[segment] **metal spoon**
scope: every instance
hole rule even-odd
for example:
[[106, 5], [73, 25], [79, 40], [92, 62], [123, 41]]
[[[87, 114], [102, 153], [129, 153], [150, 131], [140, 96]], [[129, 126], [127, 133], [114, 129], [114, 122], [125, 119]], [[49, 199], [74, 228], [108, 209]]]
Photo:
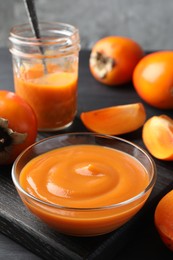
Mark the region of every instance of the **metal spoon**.
[[[37, 16], [36, 11], [34, 0], [23, 0], [24, 2], [27, 13], [29, 20], [29, 22], [31, 26], [32, 31], [35, 37], [39, 40], [41, 39], [41, 37], [39, 29]], [[47, 73], [47, 69], [45, 59], [42, 59], [43, 64], [44, 68], [44, 72]], [[44, 55], [44, 50], [42, 46], [39, 46], [40, 53]]]

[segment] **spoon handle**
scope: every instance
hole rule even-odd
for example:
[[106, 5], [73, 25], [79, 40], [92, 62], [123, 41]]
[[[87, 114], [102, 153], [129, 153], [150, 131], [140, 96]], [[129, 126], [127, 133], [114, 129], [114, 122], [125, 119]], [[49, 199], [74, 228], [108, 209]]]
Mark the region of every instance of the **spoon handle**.
[[[23, 0], [24, 2], [27, 13], [31, 27], [33, 33], [38, 40], [40, 40], [41, 37], [39, 29], [37, 16], [36, 11], [34, 0]], [[46, 66], [45, 60], [43, 58], [43, 63], [45, 73], [47, 71]], [[44, 54], [44, 50], [42, 46], [39, 46], [40, 53], [43, 54]]]
[[25, 5], [26, 10], [28, 15], [30, 24], [34, 35], [35, 35], [36, 38], [40, 39], [40, 33], [38, 25], [38, 21], [36, 12], [34, 0], [23, 0]]

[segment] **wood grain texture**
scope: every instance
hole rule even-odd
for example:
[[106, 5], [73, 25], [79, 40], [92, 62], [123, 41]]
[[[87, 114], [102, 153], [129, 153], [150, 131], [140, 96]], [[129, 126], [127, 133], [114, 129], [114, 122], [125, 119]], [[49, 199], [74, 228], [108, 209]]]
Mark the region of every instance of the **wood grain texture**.
[[[106, 235], [96, 237], [86, 238], [72, 237], [61, 234], [49, 228], [29, 212], [22, 203], [16, 191], [11, 179], [11, 166], [0, 166], [0, 231], [4, 234], [33, 252], [34, 254], [39, 256], [43, 259], [76, 259], [116, 259], [122, 259], [124, 252], [123, 247], [133, 247], [133, 241], [139, 242], [137, 238], [142, 239], [140, 235], [145, 233], [146, 229], [152, 231], [150, 235], [150, 241], [153, 236], [158, 246], [159, 240], [155, 232], [153, 225], [153, 215], [154, 209], [158, 201], [166, 192], [172, 188], [173, 184], [173, 162], [164, 162], [154, 159], [157, 166], [158, 175], [156, 184], [151, 196], [142, 210], [127, 224], [118, 230]], [[103, 107], [114, 105], [131, 103], [141, 101], [134, 90], [132, 84], [119, 87], [107, 87], [97, 82], [91, 75], [88, 67], [89, 51], [82, 51], [80, 55], [80, 61], [78, 97], [78, 113], [72, 126], [63, 132], [87, 131], [86, 130], [79, 118], [80, 112]], [[13, 90], [13, 84], [11, 64], [11, 58], [7, 49], [0, 49], [0, 54], [1, 58], [0, 63], [0, 89], [6, 89]], [[141, 129], [132, 133], [121, 136], [122, 137], [144, 147], [141, 138]], [[154, 114], [160, 114], [164, 112], [156, 109], [144, 104], [147, 110], [147, 118]], [[168, 251], [161, 247], [161, 253], [167, 260], [171, 259]], [[38, 140], [49, 136], [52, 134], [46, 133], [38, 134]], [[173, 111], [166, 111], [167, 114], [173, 117]], [[159, 256], [159, 248], [152, 253]], [[62, 131], [53, 134], [62, 133]], [[145, 237], [144, 241], [148, 240]]]
[[15, 242], [6, 236], [2, 234], [0, 234], [0, 258], [1, 260], [5, 259], [12, 260], [41, 260], [41, 258], [35, 255], [31, 252], [25, 249], [20, 245]]

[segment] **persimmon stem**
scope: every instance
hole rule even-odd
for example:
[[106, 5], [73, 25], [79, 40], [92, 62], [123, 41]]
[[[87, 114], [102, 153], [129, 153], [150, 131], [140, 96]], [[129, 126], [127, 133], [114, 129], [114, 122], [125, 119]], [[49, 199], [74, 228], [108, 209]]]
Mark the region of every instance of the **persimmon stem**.
[[9, 135], [8, 130], [1, 126], [0, 127], [0, 152], [4, 151], [5, 147], [7, 147], [11, 145], [12, 145], [12, 143], [13, 141], [11, 136]]
[[5, 150], [13, 145], [18, 144], [20, 144], [24, 142], [27, 136], [27, 134], [25, 133], [19, 133], [14, 131], [8, 127], [8, 120], [3, 118], [0, 118], [0, 152], [4, 151]]

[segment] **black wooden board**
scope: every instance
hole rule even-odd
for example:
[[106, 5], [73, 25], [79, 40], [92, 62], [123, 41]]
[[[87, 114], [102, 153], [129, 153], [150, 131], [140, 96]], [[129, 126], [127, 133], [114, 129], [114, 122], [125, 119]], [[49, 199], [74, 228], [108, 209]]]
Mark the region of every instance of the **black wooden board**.
[[[158, 175], [156, 184], [150, 197], [143, 209], [128, 223], [114, 232], [101, 236], [84, 238], [78, 237], [72, 237], [61, 234], [56, 231], [51, 229], [44, 224], [30, 213], [25, 207], [21, 201], [16, 191], [11, 179], [11, 166], [0, 166], [0, 232], [13, 239], [44, 259], [105, 259], [115, 259], [115, 257], [129, 241], [137, 237], [140, 237], [140, 233], [146, 228], [153, 228], [153, 215], [156, 204], [161, 197], [173, 187], [173, 162], [164, 162], [154, 159], [156, 163]], [[132, 84], [128, 84], [124, 86], [112, 88], [103, 85], [95, 81], [91, 75], [88, 67], [89, 51], [82, 51], [80, 55], [80, 72], [79, 83], [78, 106], [78, 113], [72, 126], [65, 131], [68, 132], [87, 131], [79, 119], [80, 112], [103, 107], [114, 105], [131, 103], [141, 101], [134, 90]], [[0, 88], [13, 90], [13, 84], [11, 64], [11, 58], [7, 49], [0, 49], [0, 82], [1, 80]], [[141, 129], [131, 133], [120, 137], [122, 137], [144, 147], [141, 138]], [[147, 117], [164, 113], [173, 117], [173, 111], [163, 111], [156, 109], [144, 104], [147, 111]], [[38, 140], [51, 135], [47, 133], [38, 134]], [[52, 134], [58, 134], [57, 132]]]

